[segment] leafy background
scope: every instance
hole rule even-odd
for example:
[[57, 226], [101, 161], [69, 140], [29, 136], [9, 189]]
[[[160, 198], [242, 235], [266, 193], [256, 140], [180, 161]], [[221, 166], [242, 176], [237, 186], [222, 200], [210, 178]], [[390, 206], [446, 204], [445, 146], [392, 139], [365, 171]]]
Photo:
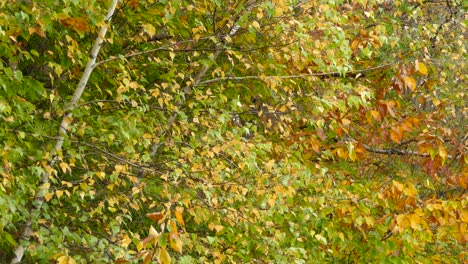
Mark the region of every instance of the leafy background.
[[[18, 245], [24, 246], [24, 262], [93, 263], [159, 262], [164, 263], [230, 262], [289, 263], [331, 262], [380, 263], [461, 263], [467, 260], [465, 249], [468, 236], [468, 196], [465, 59], [466, 13], [462, 1], [300, 1], [296, 0], [252, 1], [125, 0], [118, 3], [110, 22], [103, 20], [111, 1], [91, 0], [40, 1], [0, 1], [0, 158], [0, 260], [10, 262]], [[90, 57], [90, 51], [97, 36], [105, 38], [85, 90], [74, 109], [67, 108]], [[58, 134], [62, 119], [69, 124], [65, 134]], [[97, 33], [107, 24], [110, 31], [103, 37]], [[63, 136], [63, 145], [57, 152], [53, 146]], [[33, 232], [24, 235], [29, 222]], [[48, 191], [41, 196], [40, 187]]]

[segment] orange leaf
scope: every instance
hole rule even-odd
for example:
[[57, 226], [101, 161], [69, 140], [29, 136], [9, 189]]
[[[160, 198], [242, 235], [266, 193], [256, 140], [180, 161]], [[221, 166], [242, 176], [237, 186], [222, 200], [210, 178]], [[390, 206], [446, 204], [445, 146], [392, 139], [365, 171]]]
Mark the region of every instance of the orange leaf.
[[151, 263], [150, 262], [151, 260], [153, 255], [153, 251], [149, 251], [145, 257], [143, 261], [143, 264]]
[[178, 237], [179, 234], [177, 228], [176, 223], [171, 220], [169, 220], [168, 223], [171, 229], [171, 236], [174, 237]]
[[406, 89], [407, 88], [411, 89], [413, 92], [416, 88], [416, 82], [414, 78], [408, 76], [404, 76], [403, 79]]
[[356, 39], [352, 41], [351, 45], [351, 49], [354, 51], [357, 49], [361, 41], [358, 39]]
[[373, 118], [377, 121], [382, 121], [382, 120], [381, 116], [379, 112], [375, 110], [371, 110], [370, 113]]
[[390, 136], [392, 141], [396, 143], [400, 143], [402, 139], [402, 135], [397, 131], [393, 130], [391, 131], [390, 132]]
[[152, 220], [156, 222], [160, 222], [158, 221], [160, 220], [165, 216], [160, 212], [157, 212], [153, 213], [148, 213], [146, 216]]
[[185, 226], [184, 219], [183, 221], [182, 213], [178, 210], [176, 209], [174, 213], [178, 223], [182, 226]]
[[460, 213], [460, 218], [462, 222], [467, 223], [468, 223], [468, 210], [461, 210]]
[[412, 119], [407, 119], [403, 122], [402, 127], [405, 131], [410, 132], [412, 131], [413, 124]]
[[343, 148], [338, 148], [337, 150], [336, 148], [336, 153], [338, 156], [339, 157], [343, 159], [347, 159], [348, 155], [347, 157], [347, 152], [342, 149]]

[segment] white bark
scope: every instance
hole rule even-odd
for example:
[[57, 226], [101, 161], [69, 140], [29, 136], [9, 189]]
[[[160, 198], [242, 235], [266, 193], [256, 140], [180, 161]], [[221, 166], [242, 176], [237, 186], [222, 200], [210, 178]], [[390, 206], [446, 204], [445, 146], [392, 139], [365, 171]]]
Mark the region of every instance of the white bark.
[[[65, 136], [72, 119], [72, 112], [76, 107], [76, 105], [86, 87], [87, 83], [96, 63], [96, 59], [108, 29], [108, 25], [113, 15], [119, 0], [113, 0], [107, 11], [105, 19], [105, 23], [100, 30], [92, 48], [88, 62], [81, 78], [70, 101], [68, 103], [65, 109], [65, 113], [62, 118], [58, 133], [58, 138], [56, 141], [52, 150], [52, 157], [48, 165], [54, 167], [58, 154], [62, 148]], [[12, 264], [21, 263], [25, 249], [23, 245], [24, 242], [29, 241], [34, 231], [32, 228], [32, 221], [40, 216], [45, 196], [49, 190], [50, 187], [49, 172], [44, 172], [41, 177], [39, 189], [34, 198], [34, 207], [31, 211], [25, 227], [21, 234], [19, 243], [15, 251], [15, 256], [11, 261]]]

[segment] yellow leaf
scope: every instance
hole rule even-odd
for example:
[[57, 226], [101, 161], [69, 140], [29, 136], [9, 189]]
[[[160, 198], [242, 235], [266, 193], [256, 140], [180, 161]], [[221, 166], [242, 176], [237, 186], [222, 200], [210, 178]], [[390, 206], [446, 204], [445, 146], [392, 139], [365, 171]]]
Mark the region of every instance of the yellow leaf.
[[407, 216], [408, 215], [403, 214], [399, 214], [401, 215], [398, 215], [396, 221], [397, 221], [397, 225], [401, 228], [403, 229], [411, 225], [410, 221]]
[[165, 250], [167, 249], [161, 248], [160, 254], [159, 255], [159, 259], [162, 264], [169, 264], [171, 263], [171, 259], [169, 253]]
[[56, 192], [56, 196], [59, 198], [63, 195], [63, 191], [61, 190], [57, 190]]
[[68, 262], [68, 256], [62, 256], [57, 259], [57, 264], [67, 264]]
[[316, 234], [314, 237], [318, 240], [323, 244], [326, 245], [327, 243], [327, 239], [321, 235], [320, 234]]
[[419, 224], [421, 223], [421, 220], [419, 216], [415, 214], [411, 214], [409, 217], [410, 224], [412, 229], [419, 230], [420, 228]]
[[468, 210], [464, 209], [462, 209], [462, 211], [460, 213], [460, 218], [462, 222], [467, 223], [468, 223]]
[[97, 172], [95, 173], [97, 177], [98, 177], [102, 180], [103, 180], [105, 176], [105, 172]]
[[182, 253], [183, 242], [179, 239], [175, 239], [171, 238], [170, 243], [171, 248], [179, 253]]
[[128, 246], [132, 241], [128, 235], [125, 235], [123, 239], [120, 241], [120, 245], [124, 248], [127, 248]]
[[67, 163], [61, 162], [59, 165], [64, 173], [65, 173], [69, 170], [71, 173], [71, 169], [70, 167]]
[[147, 24], [143, 25], [144, 32], [145, 30], [152, 38], [155, 35], [156, 31], [155, 27], [153, 25], [149, 24]]
[[53, 194], [51, 193], [46, 193], [44, 197], [44, 198], [47, 202], [51, 200], [53, 196]]
[[416, 68], [418, 72], [422, 74], [427, 76], [428, 75], [428, 71], [426, 65], [422, 63], [417, 61], [416, 64]]
[[339, 237], [342, 241], [345, 241], [345, 238], [343, 233], [341, 232], [340, 231], [338, 235]]
[[448, 155], [446, 149], [442, 146], [440, 147], [439, 148], [439, 155], [442, 159], [443, 163], [446, 160]]
[[409, 76], [404, 76], [403, 79], [405, 86], [413, 91], [416, 89], [416, 83], [415, 79]]
[[153, 255], [153, 251], [148, 251], [146, 254], [145, 259], [144, 257], [143, 264], [151, 263], [150, 262], [151, 260]]
[[416, 193], [417, 195], [417, 191], [416, 188], [410, 183], [409, 182], [408, 187], [404, 188], [403, 191], [404, 194], [410, 197], [415, 197]]
[[394, 181], [392, 182], [395, 187], [400, 191], [404, 190], [404, 185], [397, 181]]
[[139, 86], [138, 82], [133, 81], [129, 83], [129, 87], [133, 89], [135, 89], [139, 88]]
[[116, 173], [114, 174], [119, 175], [122, 170], [124, 170], [124, 165], [120, 165], [118, 164], [114, 166], [114, 170], [115, 169], [113, 173]]
[[254, 28], [259, 29], [260, 29], [260, 24], [256, 21], [255, 20], [252, 24]]
[[149, 236], [153, 236], [155, 237], [159, 235], [159, 234], [153, 226], [151, 224], [149, 231]]
[[75, 264], [76, 262], [72, 257], [66, 256], [62, 256], [58, 258], [57, 261], [58, 264]]
[[336, 151], [337, 155], [341, 158], [343, 159], [347, 159], [348, 155], [347, 157], [347, 152], [345, 152], [342, 148], [338, 148]]

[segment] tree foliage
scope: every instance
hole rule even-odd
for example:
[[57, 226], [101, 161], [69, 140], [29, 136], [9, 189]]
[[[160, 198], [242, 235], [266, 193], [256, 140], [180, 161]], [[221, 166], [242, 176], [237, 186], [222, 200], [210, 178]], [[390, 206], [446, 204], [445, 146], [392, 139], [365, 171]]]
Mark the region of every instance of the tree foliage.
[[467, 260], [465, 249], [468, 238], [468, 195], [465, 69], [465, 11], [462, 1], [412, 1], [246, 0], [240, 1], [122, 0], [114, 11], [111, 1], [93, 0], [38, 1], [20, 0], [0, 1], [0, 158], [0, 260], [5, 263], [14, 259], [32, 262], [85, 263], [150, 263], [247, 262], [276, 263], [345, 262], [368, 263], [460, 263]]

